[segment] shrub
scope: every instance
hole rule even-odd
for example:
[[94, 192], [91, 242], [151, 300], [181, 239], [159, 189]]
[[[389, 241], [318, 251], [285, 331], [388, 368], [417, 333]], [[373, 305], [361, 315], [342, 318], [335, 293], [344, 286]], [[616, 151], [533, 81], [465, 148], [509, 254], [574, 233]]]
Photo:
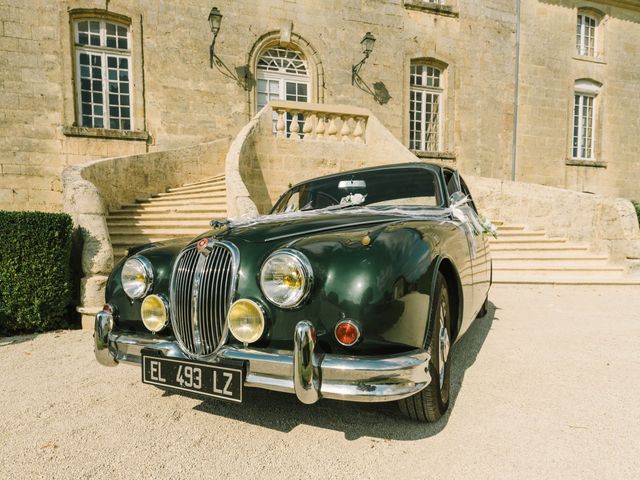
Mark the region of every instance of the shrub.
[[66, 326], [71, 300], [71, 277], [70, 264], [72, 229], [72, 220], [67, 214], [35, 212], [10, 212], [0, 211], [0, 335], [42, 331]]
[[633, 204], [635, 208], [639, 223], [640, 225], [640, 201], [634, 201]]

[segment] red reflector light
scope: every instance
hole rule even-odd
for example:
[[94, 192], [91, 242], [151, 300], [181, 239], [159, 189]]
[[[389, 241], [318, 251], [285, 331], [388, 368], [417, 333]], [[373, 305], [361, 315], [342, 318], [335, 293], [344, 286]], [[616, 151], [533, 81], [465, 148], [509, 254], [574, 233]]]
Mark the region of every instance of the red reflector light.
[[360, 331], [357, 325], [352, 321], [348, 320], [344, 320], [339, 322], [336, 326], [335, 331], [335, 337], [339, 343], [345, 346], [352, 346], [359, 340], [360, 336]]
[[110, 312], [108, 313], [113, 313], [113, 307], [110, 305], [109, 304], [105, 304], [103, 307], [103, 311]]

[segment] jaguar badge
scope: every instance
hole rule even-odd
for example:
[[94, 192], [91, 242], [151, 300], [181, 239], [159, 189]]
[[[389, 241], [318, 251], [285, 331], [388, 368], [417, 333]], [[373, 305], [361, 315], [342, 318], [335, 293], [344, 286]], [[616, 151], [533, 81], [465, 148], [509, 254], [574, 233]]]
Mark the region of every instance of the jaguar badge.
[[212, 242], [207, 238], [202, 238], [204, 239], [199, 240], [196, 246], [197, 251], [202, 254], [207, 257], [211, 252], [213, 248]]

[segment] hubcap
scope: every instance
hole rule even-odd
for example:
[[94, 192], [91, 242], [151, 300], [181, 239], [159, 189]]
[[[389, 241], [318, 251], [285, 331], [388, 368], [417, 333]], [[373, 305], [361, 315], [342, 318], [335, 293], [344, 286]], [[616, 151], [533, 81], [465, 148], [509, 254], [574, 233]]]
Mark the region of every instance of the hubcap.
[[445, 368], [449, 353], [450, 343], [448, 331], [445, 324], [446, 314], [446, 308], [445, 299], [441, 299], [439, 315], [439, 336], [438, 334], [439, 342], [439, 378], [440, 388], [442, 388], [445, 380]]

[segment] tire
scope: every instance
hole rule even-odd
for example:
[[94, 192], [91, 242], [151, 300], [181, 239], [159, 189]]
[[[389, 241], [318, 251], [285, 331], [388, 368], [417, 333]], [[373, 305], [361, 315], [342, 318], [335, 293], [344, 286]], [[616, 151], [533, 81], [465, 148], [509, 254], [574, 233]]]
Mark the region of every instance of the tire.
[[487, 297], [483, 303], [476, 317], [477, 318], [481, 318], [485, 316], [488, 312], [488, 295]]
[[437, 422], [448, 409], [450, 388], [450, 361], [451, 333], [451, 317], [450, 300], [446, 280], [442, 274], [438, 273], [435, 290], [433, 311], [431, 315], [428, 352], [430, 353], [429, 370], [431, 377], [431, 381], [427, 387], [410, 397], [398, 401], [399, 407], [402, 413], [413, 420], [421, 422]]

